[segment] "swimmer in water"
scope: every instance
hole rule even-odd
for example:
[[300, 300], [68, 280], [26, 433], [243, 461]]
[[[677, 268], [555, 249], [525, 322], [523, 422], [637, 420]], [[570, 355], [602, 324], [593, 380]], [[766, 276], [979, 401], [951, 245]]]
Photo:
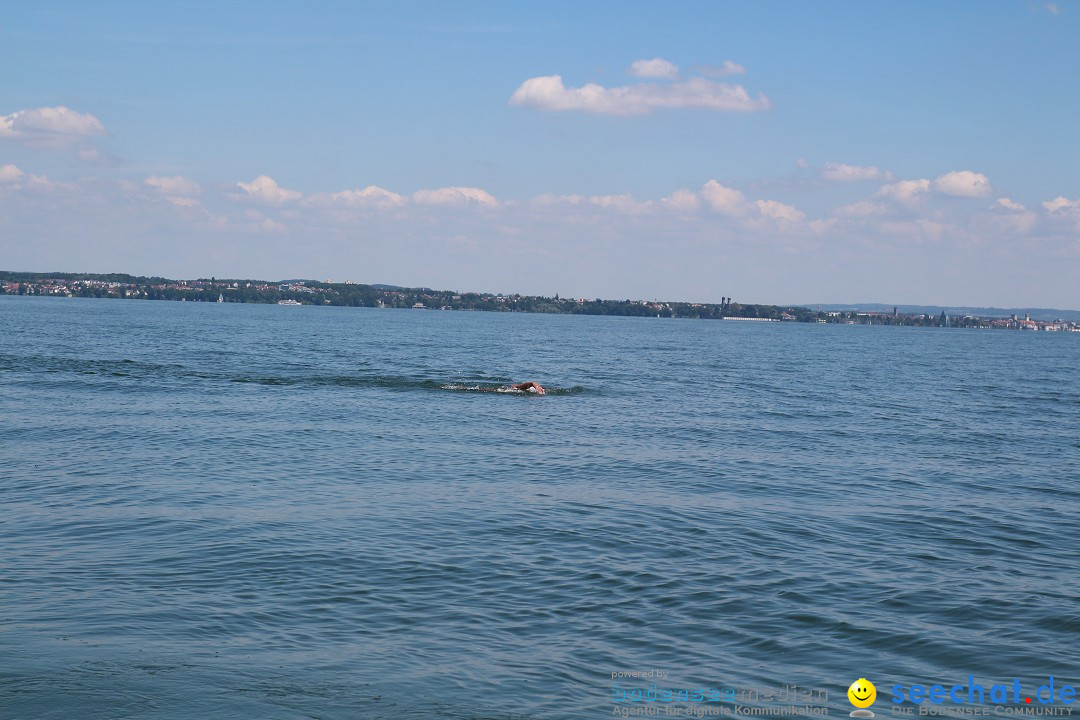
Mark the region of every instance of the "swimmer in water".
[[545, 390], [540, 384], [533, 381], [528, 381], [511, 385], [511, 388], [525, 392], [533, 393], [539, 395], [545, 395]]

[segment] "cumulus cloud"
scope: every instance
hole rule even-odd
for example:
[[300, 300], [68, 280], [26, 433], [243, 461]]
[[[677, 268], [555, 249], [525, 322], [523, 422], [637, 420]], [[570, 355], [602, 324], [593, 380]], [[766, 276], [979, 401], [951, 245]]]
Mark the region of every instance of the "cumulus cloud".
[[691, 211], [700, 208], [700, 199], [697, 194], [687, 189], [679, 189], [661, 200], [661, 204], [666, 207], [674, 210], [683, 211]]
[[250, 199], [273, 205], [278, 205], [297, 200], [301, 197], [301, 192], [282, 188], [269, 176], [261, 175], [249, 183], [238, 182], [236, 186], [243, 191], [241, 198]]
[[1014, 201], [1007, 197], [1002, 197], [997, 199], [993, 205], [988, 208], [991, 212], [986, 214], [985, 218], [974, 218], [976, 222], [983, 222], [993, 229], [1014, 235], [1029, 235], [1038, 223], [1038, 214], [1027, 210], [1023, 204]]
[[9, 115], [0, 116], [0, 138], [8, 138], [22, 141], [30, 145], [49, 147], [66, 147], [91, 137], [105, 135], [106, 129], [99, 119], [92, 115], [78, 112], [63, 106], [56, 106], [23, 110], [17, 111]]
[[[658, 217], [657, 209], [677, 213], [668, 216], [691, 226], [702, 221], [713, 227], [726, 225], [752, 233], [761, 232], [790, 231], [803, 229], [820, 234], [835, 224], [835, 219], [807, 222], [806, 214], [794, 206], [776, 200], [766, 199], [749, 200], [741, 191], [723, 185], [715, 180], [708, 180], [697, 193], [683, 187], [657, 200], [638, 200], [629, 194], [584, 196], [579, 194], [561, 195], [541, 195], [530, 200], [533, 208], [551, 209], [550, 217], [559, 218], [559, 207], [563, 210], [562, 219], [580, 222], [584, 219], [598, 220], [595, 210], [600, 208], [616, 212], [621, 216]], [[712, 216], [703, 216], [698, 212], [703, 207], [714, 212]]]
[[1042, 207], [1051, 213], [1076, 211], [1080, 211], [1080, 199], [1074, 200], [1069, 200], [1063, 196], [1059, 196], [1053, 200], [1043, 202]]
[[532, 198], [531, 204], [539, 206], [548, 206], [560, 204], [579, 205], [587, 202], [587, 198], [583, 195], [575, 194], [563, 195], [543, 194]]
[[406, 198], [400, 194], [372, 185], [370, 185], [362, 189], [347, 190], [335, 193], [329, 196], [333, 201], [351, 206], [384, 208], [399, 207], [407, 203]]
[[15, 164], [6, 164], [0, 167], [0, 183], [6, 184], [19, 182], [25, 175]]
[[638, 60], [633, 62], [628, 70], [629, 74], [636, 77], [674, 79], [678, 77], [678, 67], [674, 64], [661, 58], [655, 58], [648, 60]]
[[995, 203], [995, 207], [1001, 207], [1009, 210], [1020, 211], [1026, 210], [1024, 205], [1016, 202], [1007, 197], [997, 198]]
[[143, 183], [153, 188], [165, 196], [185, 198], [192, 198], [201, 194], [201, 186], [196, 182], [182, 176], [150, 176]]
[[219, 220], [219, 224], [249, 233], [256, 234], [278, 234], [288, 232], [288, 227], [274, 218], [268, 217], [257, 210], [249, 209], [243, 212], [242, 216], [238, 217], [223, 218]]
[[538, 207], [551, 207], [556, 206], [586, 208], [594, 208], [598, 207], [615, 210], [622, 212], [633, 213], [644, 211], [652, 206], [652, 201], [638, 201], [629, 194], [616, 194], [587, 196], [579, 194], [566, 194], [560, 195], [544, 194], [531, 199], [531, 205]]
[[805, 214], [797, 209], [793, 206], [772, 200], [757, 200], [755, 204], [762, 216], [784, 223], [796, 223], [805, 219]]
[[711, 77], [722, 77], [743, 74], [746, 72], [745, 67], [730, 60], [725, 60], [723, 64], [718, 66], [709, 65], [701, 66], [700, 70], [701, 74]]
[[510, 105], [553, 111], [579, 111], [599, 114], [626, 115], [648, 114], [662, 108], [696, 108], [717, 111], [756, 111], [771, 108], [771, 102], [761, 93], [755, 99], [740, 85], [715, 82], [702, 78], [696, 78], [664, 84], [649, 83], [609, 88], [593, 83], [576, 88], [565, 86], [560, 75], [530, 78], [516, 90], [509, 101]]
[[[1045, 216], [1050, 226], [1062, 229], [1074, 238], [1080, 237], [1080, 198], [1071, 201], [1063, 196], [1059, 196], [1053, 200], [1040, 203], [1047, 212]], [[1080, 249], [1080, 243], [1077, 248]]]
[[[857, 217], [891, 214], [899, 208], [909, 212], [924, 212], [933, 194], [957, 197], [984, 197], [993, 191], [988, 178], [984, 175], [968, 171], [954, 171], [945, 174], [932, 181], [928, 179], [902, 180], [883, 185], [871, 198], [838, 208], [833, 214], [840, 216]], [[847, 175], [857, 175], [859, 171], [869, 171], [869, 168], [856, 168], [851, 171], [843, 171]], [[1002, 207], [1011, 208], [1011, 200], [1004, 198], [997, 202]], [[826, 173], [831, 168], [827, 164]]]
[[748, 200], [741, 191], [723, 185], [715, 180], [709, 180], [703, 186], [699, 194], [684, 189], [678, 190], [661, 200], [661, 204], [665, 207], [684, 211], [696, 209], [702, 201], [710, 209], [738, 223], [745, 228], [760, 230], [768, 227], [788, 230], [806, 220], [806, 214], [792, 205], [769, 199]]
[[876, 192], [875, 197], [890, 199], [905, 204], [909, 204], [930, 191], [931, 183], [928, 179], [919, 179], [917, 180], [904, 180], [883, 186]]
[[651, 205], [650, 201], [639, 202], [633, 198], [630, 194], [620, 194], [618, 195], [607, 195], [593, 196], [588, 199], [590, 203], [600, 207], [613, 209], [625, 213], [637, 213], [648, 209]]
[[420, 190], [414, 193], [412, 197], [413, 201], [422, 205], [468, 206], [497, 207], [498, 201], [487, 192], [479, 188], [465, 187], [445, 187], [436, 189]]
[[[715, 287], [707, 269], [721, 263], [740, 276], [739, 257], [752, 257], [763, 277], [797, 278], [864, 252], [868, 270], [885, 263], [889, 270], [873, 281], [884, 282], [902, 272], [904, 258], [910, 258], [912, 277], [946, 262], [970, 260], [977, 277], [984, 277], [978, 262], [999, 261], [1006, 288], [1011, 267], [1023, 257], [1043, 256], [1056, 275], [1040, 275], [1039, 284], [1054, 281], [1067, 288], [1076, 268], [1059, 260], [1079, 253], [1080, 200], [1052, 193], [1031, 201], [1029, 209], [1002, 193], [965, 203], [938, 192], [934, 179], [945, 170], [928, 173], [929, 179], [873, 184], [808, 185], [823, 196], [818, 205], [801, 186], [768, 193], [765, 184], [715, 180], [674, 184], [652, 194], [623, 194], [630, 186], [580, 195], [524, 196], [516, 204], [477, 188], [427, 186], [412, 197], [415, 186], [400, 194], [372, 185], [341, 185], [324, 193], [303, 195], [286, 204], [220, 203], [231, 196], [279, 198], [283, 190], [274, 183], [245, 182], [248, 188], [202, 185], [184, 176], [141, 175], [131, 181], [79, 175], [71, 191], [30, 175], [34, 168], [21, 161], [20, 166], [0, 164], [0, 213], [8, 227], [26, 233], [41, 224], [66, 238], [71, 227], [83, 226], [101, 231], [89, 254], [116, 235], [115, 257], [130, 253], [140, 229], [150, 226], [185, 242], [162, 243], [183, 255], [207, 257], [219, 248], [233, 248], [240, 259], [250, 263], [265, 240], [294, 263], [310, 259], [313, 248], [340, 265], [344, 259], [369, 268], [374, 253], [388, 247], [407, 269], [420, 253], [435, 258], [434, 268], [454, 260], [445, 247], [475, 248], [499, 267], [521, 264], [497, 254], [548, 258], [548, 265], [581, 270], [583, 278], [600, 277], [615, 253], [638, 262], [643, 281], [651, 282], [657, 268], [667, 269], [681, 288], [699, 272], [703, 287]], [[868, 214], [829, 212], [825, 207], [842, 190], [848, 201], [864, 199]], [[208, 206], [174, 207], [171, 202], [196, 202], [196, 197]], [[807, 171], [820, 178], [822, 163]], [[62, 245], [69, 254], [83, 245]], [[304, 242], [278, 242], [292, 236]], [[910, 209], [898, 203], [915, 199]], [[851, 274], [842, 266], [837, 277]]]
[[[934, 194], [956, 197], [983, 197], [993, 191], [988, 178], [984, 175], [968, 171], [954, 171], [945, 174], [932, 181], [928, 179], [902, 180], [883, 185], [868, 199], [837, 208], [833, 213], [838, 216], [857, 217], [893, 214], [898, 208], [908, 212], [925, 212]], [[877, 170], [877, 168], [856, 168], [842, 171], [847, 176], [857, 175], [862, 171]], [[1010, 208], [1011, 199], [1005, 198], [997, 202], [1001, 207]], [[829, 172], [831, 164], [827, 164], [825, 172]], [[849, 169], [854, 166], [842, 166]]]
[[722, 185], [715, 180], [710, 180], [702, 187], [701, 196], [711, 209], [727, 215], [742, 215], [748, 210], [748, 204], [742, 192]]
[[909, 211], [917, 210], [931, 191], [931, 181], [926, 178], [916, 180], [903, 180], [883, 185], [869, 198], [837, 208], [833, 214], [843, 217], [866, 217], [893, 213], [899, 207]]
[[891, 179], [891, 174], [884, 172], [875, 166], [857, 166], [839, 163], [827, 162], [822, 171], [822, 177], [827, 180], [838, 181], [853, 181], [879, 179]]
[[193, 207], [200, 204], [197, 199], [189, 197], [167, 196], [166, 199], [173, 204], [182, 207]]
[[6, 190], [35, 193], [42, 196], [63, 197], [65, 201], [75, 197], [92, 197], [98, 188], [89, 188], [84, 184], [77, 182], [54, 181], [43, 175], [26, 174], [15, 165], [9, 164], [0, 167], [0, 189]]
[[984, 174], [966, 171], [953, 171], [941, 176], [934, 181], [934, 189], [943, 194], [956, 197], [983, 197], [990, 194], [992, 190], [989, 180]]

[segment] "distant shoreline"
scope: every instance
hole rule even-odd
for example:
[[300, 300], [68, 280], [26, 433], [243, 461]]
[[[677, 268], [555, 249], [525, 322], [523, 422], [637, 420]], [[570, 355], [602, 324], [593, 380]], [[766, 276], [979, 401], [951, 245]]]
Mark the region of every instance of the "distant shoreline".
[[79, 297], [260, 304], [317, 305], [408, 309], [598, 315], [780, 322], [1015, 329], [1050, 331], [1080, 331], [1080, 312], [1074, 320], [1020, 318], [1016, 313], [1009, 317], [921, 312], [900, 312], [899, 307], [878, 310], [821, 308], [739, 303], [726, 296], [721, 303], [699, 303], [672, 301], [615, 300], [473, 293], [393, 286], [292, 280], [275, 281], [204, 278], [192, 281], [122, 274], [70, 273], [41, 273], [0, 271], [0, 295]]

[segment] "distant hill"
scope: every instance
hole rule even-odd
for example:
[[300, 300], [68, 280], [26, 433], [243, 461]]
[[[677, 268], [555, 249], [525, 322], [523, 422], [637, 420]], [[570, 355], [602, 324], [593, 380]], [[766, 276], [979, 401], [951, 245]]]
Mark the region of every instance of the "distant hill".
[[385, 284], [371, 284], [370, 287], [384, 291], [406, 291], [431, 292], [436, 292], [431, 289], [424, 287], [408, 287]]
[[[1009, 317], [1014, 314], [1021, 318], [1029, 313], [1033, 320], [1051, 321], [1061, 319], [1073, 322], [1080, 322], [1080, 311], [1048, 308], [1005, 308], [985, 307], [925, 305], [895, 305], [899, 314], [916, 314], [939, 315], [943, 311], [948, 315], [972, 315], [982, 317]], [[837, 311], [892, 312], [894, 305], [877, 303], [853, 303], [843, 304], [811, 303], [804, 306], [814, 310]]]

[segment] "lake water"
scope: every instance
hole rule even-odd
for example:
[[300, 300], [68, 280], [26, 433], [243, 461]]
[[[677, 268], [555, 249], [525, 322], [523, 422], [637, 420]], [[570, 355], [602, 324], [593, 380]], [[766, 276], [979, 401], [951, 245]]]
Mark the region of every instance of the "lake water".
[[[1048, 681], [1080, 685], [1080, 334], [311, 307], [0, 297], [0, 717], [13, 718], [602, 718], [622, 706], [612, 685], [760, 689], [796, 686], [827, 692], [830, 716], [848, 715], [847, 686], [861, 676], [878, 684], [877, 715], [887, 715], [892, 684], [1021, 681], [1027, 693]], [[533, 379], [552, 390], [543, 397], [473, 391]], [[612, 680], [613, 672], [669, 672], [664, 679]]]

